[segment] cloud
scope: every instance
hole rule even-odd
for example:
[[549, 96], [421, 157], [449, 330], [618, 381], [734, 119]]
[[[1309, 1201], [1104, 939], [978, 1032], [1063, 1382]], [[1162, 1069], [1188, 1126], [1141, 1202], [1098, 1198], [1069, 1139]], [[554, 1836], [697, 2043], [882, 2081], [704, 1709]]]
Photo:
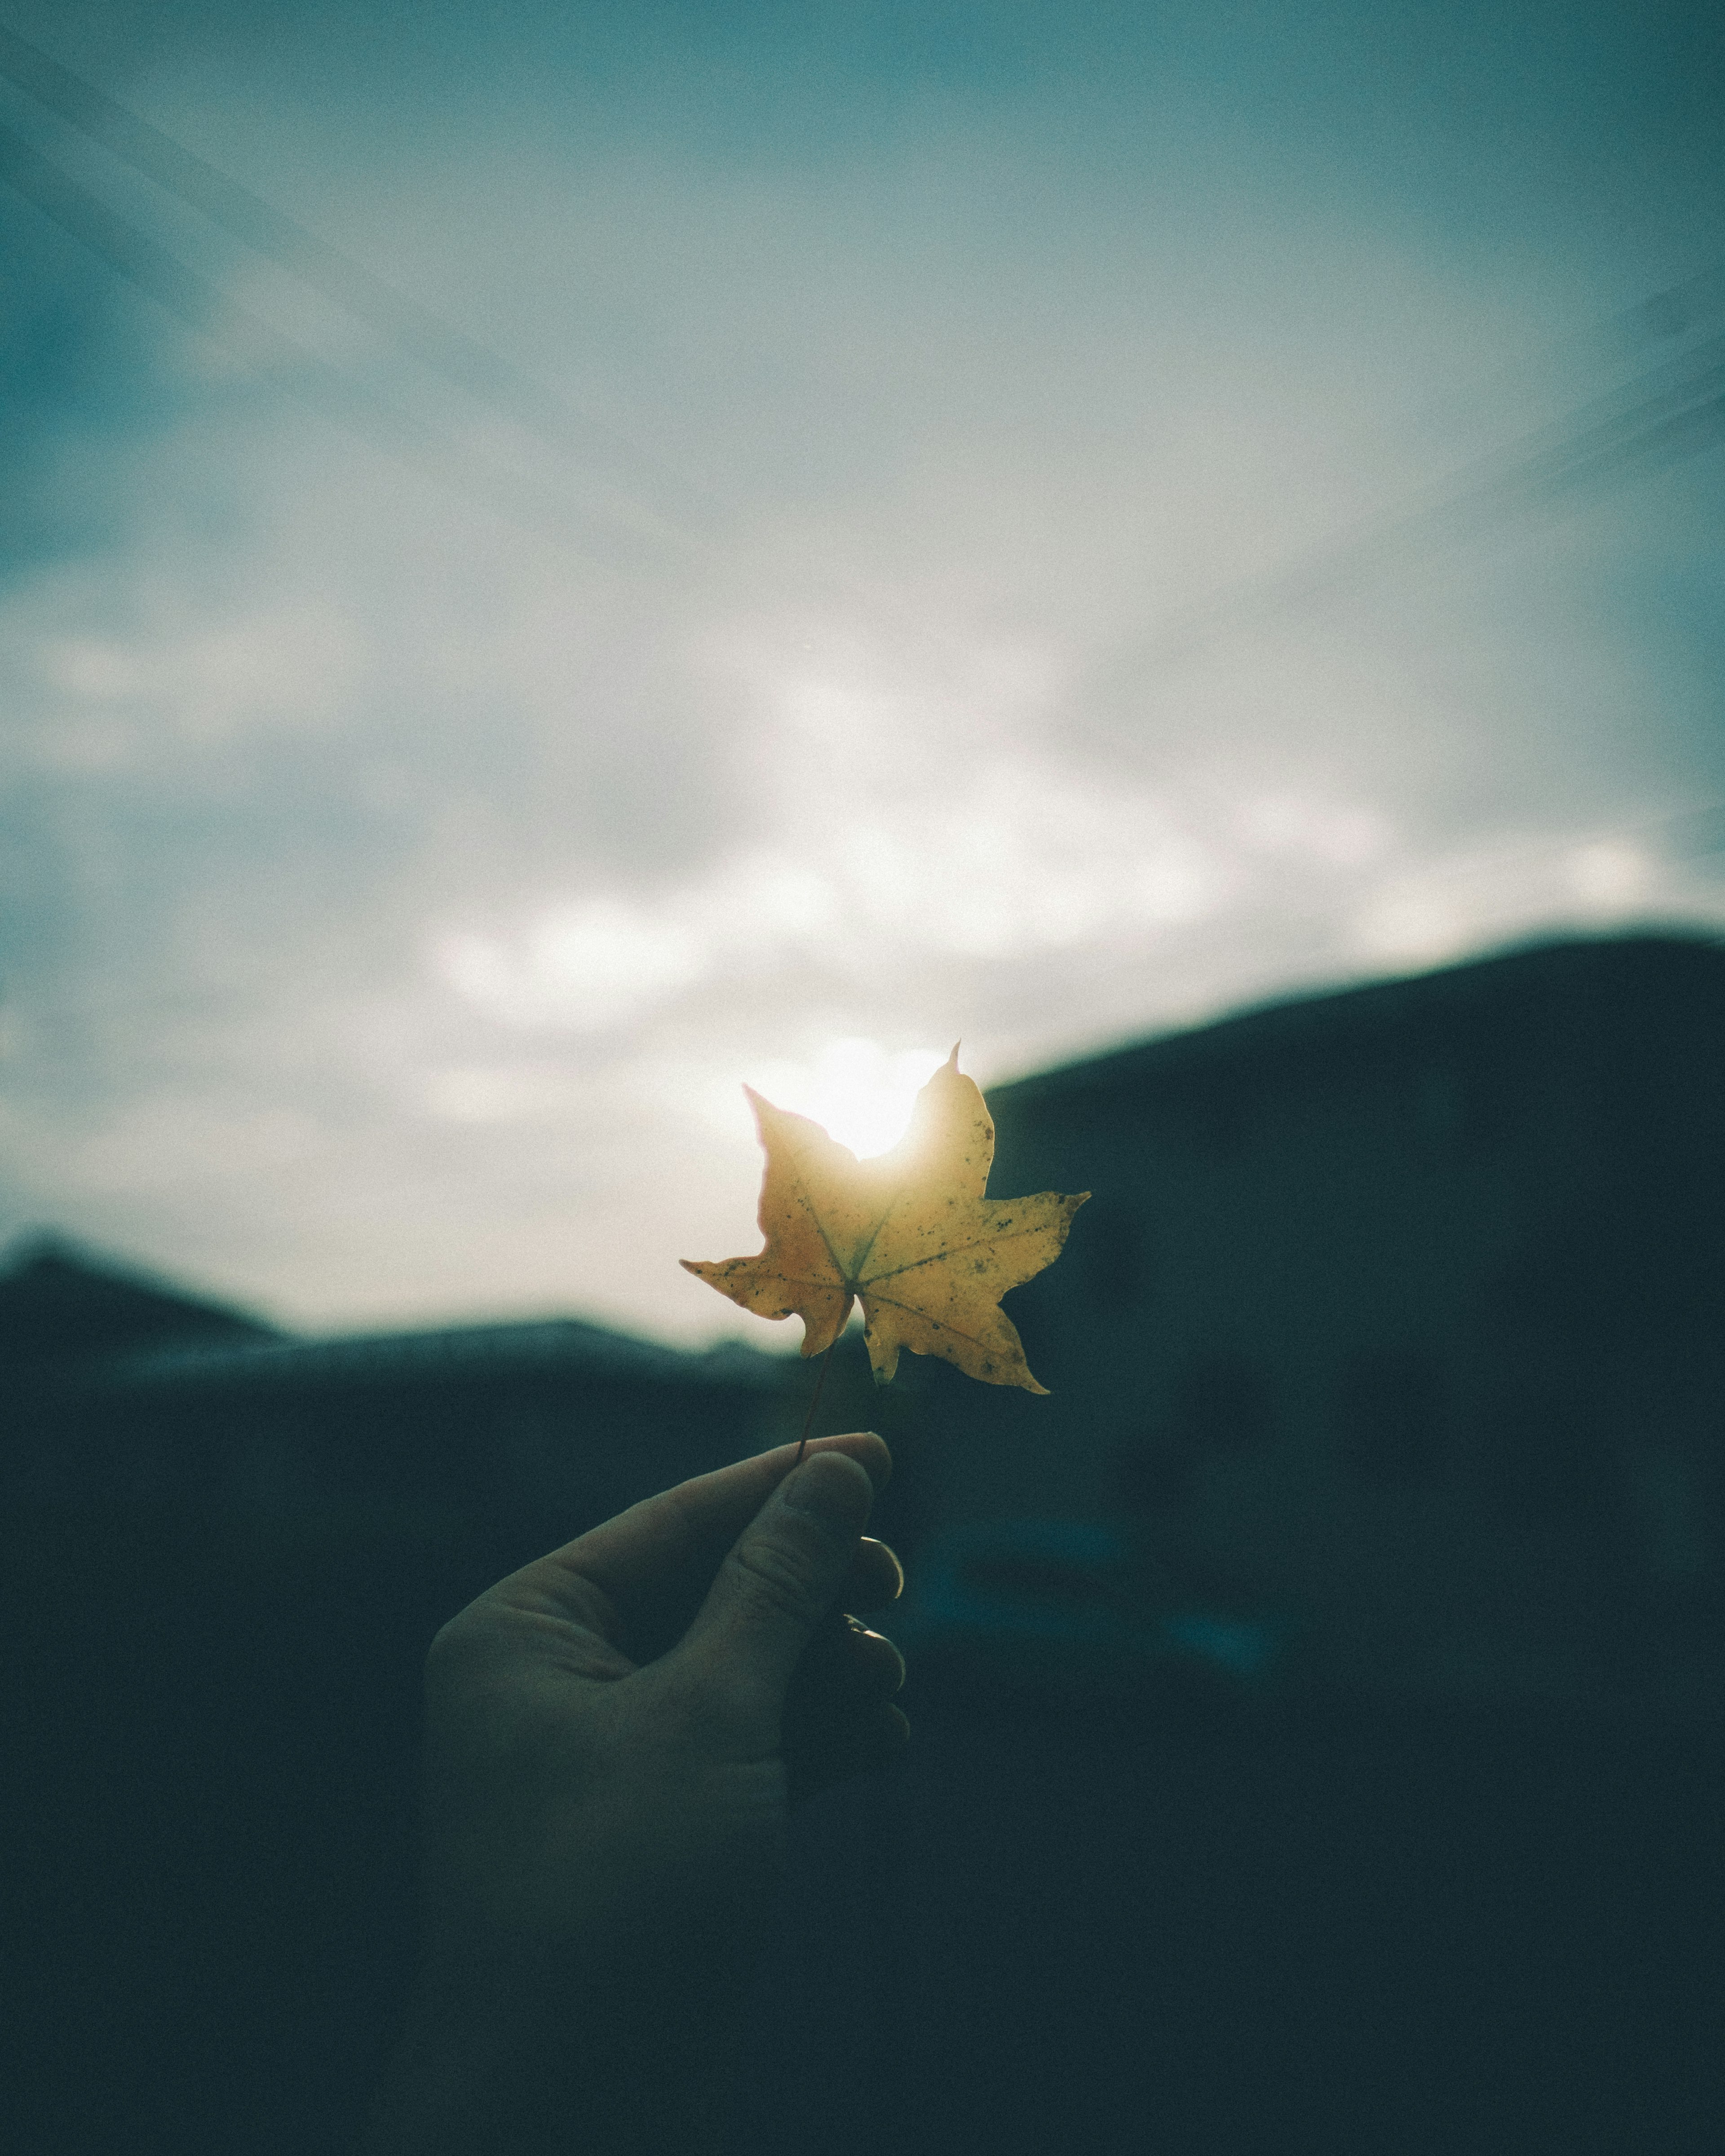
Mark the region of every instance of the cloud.
[[1490, 846], [1472, 848], [1396, 869], [1371, 895], [1357, 916], [1358, 947], [1365, 960], [1392, 968], [1425, 966], [1460, 958], [1476, 949], [1541, 932], [1606, 932], [1640, 921], [1687, 919], [1700, 924], [1725, 922], [1725, 885], [1695, 875], [1661, 846], [1661, 829], [1506, 835]]
[[[879, 10], [751, 73], [749, 25], [665, 19], [657, 57], [578, 10], [484, 31], [457, 8], [395, 36], [208, 13], [172, 47], [121, 10], [105, 50], [156, 55], [126, 93], [198, 148], [571, 399], [595, 462], [429, 382], [387, 343], [331, 336], [271, 271], [247, 272], [245, 294], [420, 421], [449, 454], [403, 461], [313, 415], [280, 379], [214, 363], [18, 210], [0, 369], [30, 388], [0, 422], [16, 474], [0, 536], [0, 1228], [47, 1219], [316, 1324], [569, 1306], [689, 1333], [734, 1322], [671, 1263], [746, 1232], [756, 1166], [741, 1082], [876, 1101], [957, 1035], [986, 1080], [1273, 993], [1422, 963], [1542, 929], [1725, 917], [1717, 860], [1673, 809], [1719, 796], [1717, 466], [1702, 459], [1286, 610], [1255, 613], [1180, 666], [1146, 661], [1158, 624], [1398, 505], [1657, 356], [1584, 333], [1717, 222], [1717, 184], [1674, 209], [1651, 148], [1604, 168], [1583, 120], [1618, 96], [1602, 73], [1536, 116], [1558, 182], [1515, 184], [1538, 157], [1513, 130], [1466, 159], [1418, 99], [1388, 119], [1351, 76], [1344, 29], [1165, 26], [1155, 67], [1087, 80], [1052, 12], [1023, 11], [1000, 65], [936, 24], [904, 64]], [[203, 246], [188, 220], [90, 160], [88, 172], [175, 246]], [[1373, 37], [1409, 67], [1426, 33], [1404, 23]], [[557, 73], [545, 43], [580, 34], [588, 58]], [[1317, 103], [1280, 97], [1276, 67], [1298, 64]]]
[[[1201, 916], [1219, 902], [1226, 877], [1219, 862], [1155, 799], [1128, 787], [1109, 793], [1049, 759], [1004, 755], [982, 764], [937, 751], [938, 716], [929, 716], [916, 762], [875, 787], [860, 773], [845, 816], [800, 832], [797, 802], [788, 803], [781, 844], [718, 858], [706, 876], [634, 901], [608, 895], [547, 903], [511, 932], [449, 932], [434, 945], [434, 969], [460, 997], [513, 1027], [604, 1033], [632, 1024], [706, 980], [762, 992], [773, 979], [815, 968], [845, 982], [884, 983], [904, 969], [943, 959], [999, 963], [1135, 937]], [[895, 728], [865, 733], [871, 750], [891, 757]]]
[[608, 1031], [652, 1009], [703, 972], [705, 954], [696, 931], [675, 916], [679, 909], [653, 911], [603, 897], [550, 906], [512, 941], [494, 940], [470, 932], [447, 936], [436, 950], [438, 971], [456, 992], [513, 1026], [530, 1027], [548, 1024], [582, 1030]]

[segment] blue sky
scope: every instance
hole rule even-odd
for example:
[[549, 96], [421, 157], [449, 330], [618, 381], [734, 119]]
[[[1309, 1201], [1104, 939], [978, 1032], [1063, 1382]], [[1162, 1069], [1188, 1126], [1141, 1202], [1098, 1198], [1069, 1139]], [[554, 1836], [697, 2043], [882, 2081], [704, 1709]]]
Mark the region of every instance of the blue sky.
[[413, 8], [81, 7], [60, 0], [0, 20], [543, 391], [476, 397], [4, 84], [0, 119], [213, 295], [201, 330], [176, 317], [9, 188], [0, 200], [0, 1236], [50, 1224], [311, 1327], [570, 1308], [685, 1337], [748, 1325], [674, 1264], [750, 1247], [756, 1165], [741, 1081], [882, 1135], [901, 1094], [956, 1038], [983, 1082], [1276, 993], [1420, 967], [1547, 930], [1725, 919], [1719, 435], [1705, 408], [1725, 321], [1722, 33], [1711, 9], [985, 7]]

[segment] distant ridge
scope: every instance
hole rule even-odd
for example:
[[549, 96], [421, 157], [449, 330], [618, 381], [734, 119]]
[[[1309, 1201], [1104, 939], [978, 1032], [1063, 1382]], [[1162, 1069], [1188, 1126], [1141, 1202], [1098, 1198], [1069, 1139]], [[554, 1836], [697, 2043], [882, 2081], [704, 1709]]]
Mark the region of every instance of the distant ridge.
[[146, 1348], [237, 1346], [281, 1342], [281, 1332], [260, 1320], [170, 1285], [121, 1261], [94, 1255], [50, 1231], [43, 1231], [13, 1247], [0, 1273], [0, 1371], [113, 1355]]

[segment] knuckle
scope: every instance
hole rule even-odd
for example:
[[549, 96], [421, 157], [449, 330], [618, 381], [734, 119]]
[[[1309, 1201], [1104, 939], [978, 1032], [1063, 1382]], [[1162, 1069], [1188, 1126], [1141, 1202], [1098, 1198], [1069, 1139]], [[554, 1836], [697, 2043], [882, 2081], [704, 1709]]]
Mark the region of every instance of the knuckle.
[[483, 1597], [444, 1623], [431, 1641], [424, 1665], [423, 1682], [426, 1697], [436, 1701], [469, 1697], [495, 1680], [501, 1660], [498, 1638], [486, 1598]]
[[424, 1673], [427, 1684], [436, 1687], [445, 1684], [471, 1663], [474, 1650], [473, 1624], [465, 1611], [444, 1622], [432, 1639], [425, 1660]]
[[768, 1614], [789, 1616], [811, 1625], [822, 1614], [827, 1598], [819, 1563], [814, 1554], [779, 1537], [755, 1537], [736, 1548], [729, 1560], [741, 1598], [749, 1605]]

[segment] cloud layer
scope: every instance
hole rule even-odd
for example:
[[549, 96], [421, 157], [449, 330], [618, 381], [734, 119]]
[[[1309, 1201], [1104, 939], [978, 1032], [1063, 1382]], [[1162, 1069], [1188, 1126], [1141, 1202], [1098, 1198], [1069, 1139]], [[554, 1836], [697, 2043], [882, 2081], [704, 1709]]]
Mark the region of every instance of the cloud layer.
[[[6, 203], [8, 492], [0, 525], [1, 1230], [49, 1220], [311, 1325], [567, 1306], [687, 1336], [733, 1322], [673, 1260], [747, 1241], [755, 1168], [741, 1084], [875, 1115], [957, 1038], [984, 1081], [1283, 990], [1425, 965], [1546, 929], [1724, 917], [1717, 449], [1640, 463], [1559, 504], [1349, 556], [1346, 573], [1287, 583], [1286, 570], [1467, 484], [1660, 367], [1698, 370], [1724, 322], [1703, 285], [1675, 324], [1632, 310], [1704, 262], [1718, 179], [1676, 190], [1711, 109], [1665, 48], [1613, 17], [1561, 34], [1539, 97], [1511, 97], [1543, 15], [1417, 96], [1420, 23], [1378, 23], [1378, 87], [1309, 59], [1309, 95], [1279, 95], [1271, 53], [1195, 18], [1157, 49], [1076, 45], [1051, 11], [894, 48], [888, 17], [859, 12], [754, 66], [756, 20], [641, 15], [633, 47], [527, 15], [499, 49], [459, 8], [437, 12], [405, 74], [382, 47], [316, 78], [320, 18], [284, 17], [264, 43], [219, 12], [166, 50], [117, 9], [37, 33], [172, 132], [567, 400], [552, 432], [459, 393], [22, 105], [9, 115], [113, 204], [305, 348], [305, 372], [259, 370], [177, 327], [23, 203]], [[1487, 145], [1465, 140], [1488, 76], [1519, 117]], [[377, 403], [413, 423], [398, 454], [366, 415]], [[1360, 27], [1339, 17], [1316, 41], [1333, 62]]]

